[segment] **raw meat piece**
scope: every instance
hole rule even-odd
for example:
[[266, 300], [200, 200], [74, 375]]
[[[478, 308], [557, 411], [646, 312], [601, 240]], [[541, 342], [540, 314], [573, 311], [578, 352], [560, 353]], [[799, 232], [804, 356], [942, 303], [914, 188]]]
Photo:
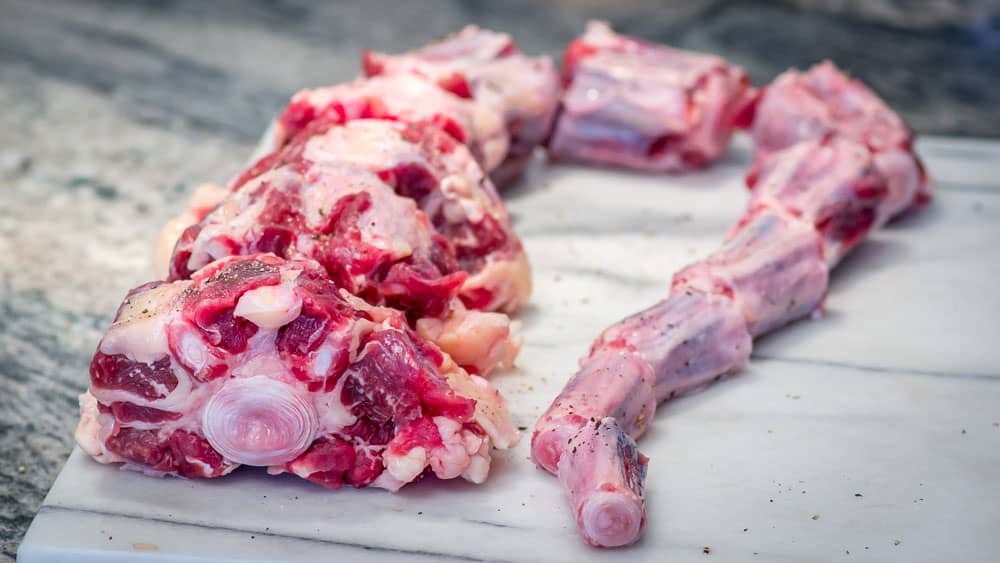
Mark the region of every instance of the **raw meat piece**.
[[802, 141], [821, 138], [834, 133], [868, 146], [874, 156], [876, 165], [887, 180], [889, 193], [876, 221], [876, 226], [880, 226], [909, 207], [930, 201], [931, 188], [922, 164], [913, 151], [914, 134], [901, 118], [872, 91], [859, 81], [849, 78], [828, 60], [804, 72], [793, 69], [785, 72], [764, 89], [757, 102], [751, 131], [759, 160], [771, 153]]
[[412, 200], [398, 196], [374, 174], [362, 168], [347, 165], [313, 166], [303, 170], [293, 165], [286, 165], [261, 175], [241, 187], [205, 217], [202, 222], [189, 228], [181, 237], [174, 252], [170, 280], [184, 279], [213, 261], [226, 256], [271, 252], [283, 257], [313, 258], [325, 267], [337, 285], [378, 305], [386, 304], [409, 312], [416, 317], [441, 314], [464, 282], [467, 274], [458, 270], [453, 248], [444, 238], [435, 233], [426, 215], [419, 211]]
[[547, 56], [531, 58], [522, 54], [510, 35], [482, 29], [470, 24], [457, 33], [413, 51], [397, 55], [366, 51], [362, 59], [366, 76], [397, 74], [414, 74], [428, 79], [459, 96], [477, 98], [484, 92], [498, 91], [503, 103], [506, 126], [511, 136], [510, 152], [500, 168], [492, 172], [494, 179], [503, 175], [502, 185], [519, 175], [535, 147], [544, 141], [549, 133], [560, 96], [559, 78], [551, 59]]
[[171, 280], [184, 279], [214, 261], [227, 256], [272, 252], [284, 258], [311, 258], [322, 264], [335, 284], [372, 304], [391, 306], [405, 311], [412, 322], [425, 317], [453, 326], [463, 325], [471, 328], [465, 339], [457, 339], [444, 329], [435, 341], [474, 371], [485, 374], [495, 367], [510, 365], [521, 346], [507, 315], [468, 310], [456, 298], [469, 276], [459, 268], [452, 243], [435, 232], [429, 220], [410, 198], [402, 197], [370, 171], [350, 164], [308, 165], [292, 163], [270, 170], [243, 184], [199, 223], [188, 228], [178, 241], [171, 264]]
[[[598, 340], [578, 372], [537, 423], [532, 440], [533, 459], [546, 470], [557, 473], [569, 497], [581, 534], [591, 545], [613, 547], [637, 540], [646, 515], [642, 496], [645, 459], [632, 448], [655, 410], [656, 402], [698, 386], [742, 366], [750, 356], [751, 338], [818, 310], [827, 291], [828, 271], [870, 231], [913, 203], [900, 195], [900, 185], [914, 185], [924, 177], [915, 155], [908, 148], [878, 151], [834, 130], [802, 140], [787, 148], [761, 154], [746, 180], [753, 193], [747, 213], [731, 231], [729, 239], [717, 253], [676, 273], [668, 301], [612, 326]], [[697, 309], [686, 310], [673, 303], [685, 296], [702, 305], [710, 298], [721, 304], [727, 330], [706, 330], [703, 325], [711, 316]], [[681, 327], [683, 338], [670, 337]]]
[[706, 259], [687, 266], [674, 275], [672, 289], [695, 288], [704, 292], [732, 298], [742, 311], [747, 329], [752, 336], [758, 336], [818, 310], [826, 294], [828, 278], [828, 269], [824, 260], [822, 240], [812, 225], [780, 211], [764, 207], [753, 211], [745, 218], [732, 238]]
[[342, 292], [328, 277], [324, 268], [312, 260], [287, 261], [270, 254], [224, 258], [197, 272], [190, 280], [150, 283], [131, 291], [98, 348], [91, 365], [91, 387], [81, 398], [81, 418], [76, 440], [86, 452], [102, 463], [120, 462], [151, 474], [217, 478], [241, 464], [268, 467], [270, 473], [290, 472], [330, 488], [375, 486], [395, 490], [429, 471], [441, 478], [459, 477], [480, 483], [489, 471], [489, 447], [508, 448], [518, 441], [503, 400], [485, 380], [462, 371], [446, 355], [414, 334], [400, 311], [370, 306]]
[[324, 117], [338, 123], [367, 118], [396, 120], [421, 125], [430, 125], [440, 128], [458, 141], [467, 145], [485, 170], [489, 172], [498, 166], [506, 156], [509, 148], [509, 135], [504, 125], [503, 106], [498, 94], [484, 91], [474, 100], [462, 98], [412, 74], [400, 74], [361, 79], [350, 83], [297, 92], [277, 120], [273, 149], [281, 148], [315, 118]]
[[554, 159], [600, 163], [657, 172], [674, 172], [703, 167], [724, 154], [734, 127], [741, 124], [752, 99], [752, 88], [744, 71], [717, 57], [678, 50], [614, 33], [605, 22], [590, 22], [583, 36], [570, 44], [564, 54], [563, 77], [566, 84], [562, 109], [549, 144], [550, 153]]
[[460, 269], [470, 273], [459, 294], [466, 306], [472, 309], [513, 313], [529, 298], [531, 287], [530, 268], [520, 240], [515, 233], [505, 207], [493, 187], [467, 149], [437, 128], [383, 120], [354, 120], [341, 126], [323, 117], [311, 122], [283, 148], [262, 158], [234, 181], [232, 188], [237, 189], [248, 181], [269, 170], [293, 164], [299, 172], [306, 172], [312, 165], [351, 164], [369, 169], [392, 187], [398, 195], [412, 198], [427, 215], [436, 230], [452, 243]]
[[[645, 520], [641, 481], [645, 475], [645, 458], [634, 450], [634, 440], [642, 434], [655, 413], [657, 402], [699, 387], [741, 368], [748, 360], [752, 346], [740, 309], [729, 298], [687, 288], [676, 289], [667, 300], [615, 324], [600, 336], [578, 372], [537, 423], [532, 439], [533, 460], [547, 470], [558, 475], [566, 489], [583, 538], [594, 546], [616, 547], [635, 541]], [[594, 435], [605, 436], [603, 448], [593, 446]], [[611, 483], [611, 489], [602, 488], [601, 483]]]
[[825, 61], [804, 72], [792, 69], [781, 74], [761, 92], [751, 130], [757, 151], [769, 152], [790, 146], [800, 141], [822, 137], [829, 132], [838, 132], [877, 151], [899, 148], [907, 150], [912, 148], [914, 134], [901, 118], [864, 84], [845, 75], [831, 61]]
[[[804, 141], [758, 160], [747, 177], [747, 183], [752, 191], [749, 207], [753, 211], [763, 208], [774, 208], [782, 210], [812, 224], [824, 237], [824, 257], [831, 268], [869, 233], [886, 201], [887, 183], [866, 146], [837, 135], [829, 135], [819, 139]], [[733, 230], [738, 230], [743, 226], [741, 221]]]

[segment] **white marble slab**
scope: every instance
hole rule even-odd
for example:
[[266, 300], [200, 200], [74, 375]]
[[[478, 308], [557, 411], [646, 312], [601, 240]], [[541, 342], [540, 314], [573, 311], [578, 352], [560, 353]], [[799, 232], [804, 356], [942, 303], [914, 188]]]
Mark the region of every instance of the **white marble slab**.
[[[932, 209], [904, 218], [860, 247], [835, 275], [825, 319], [798, 323], [759, 342], [750, 369], [703, 392], [665, 404], [641, 447], [651, 458], [648, 491], [649, 522], [643, 541], [627, 550], [591, 550], [580, 541], [556, 480], [529, 463], [527, 437], [513, 452], [498, 452], [492, 476], [484, 486], [426, 480], [395, 495], [375, 490], [328, 491], [290, 477], [270, 478], [252, 469], [215, 481], [157, 480], [99, 465], [74, 451], [20, 547], [21, 562], [274, 561], [438, 561], [445, 560], [556, 561], [995, 561], [1000, 559], [1000, 341], [1000, 298], [993, 289], [1000, 273], [1000, 144], [933, 138], [920, 145], [941, 189]], [[747, 201], [740, 178], [749, 154], [741, 138], [728, 161], [703, 173], [681, 177], [653, 177], [571, 167], [535, 168], [527, 182], [506, 195], [535, 267], [536, 293], [523, 317], [526, 345], [516, 371], [495, 378], [512, 403], [517, 423], [528, 428], [565, 381], [597, 332], [605, 325], [664, 296], [672, 271], [714, 248]]]

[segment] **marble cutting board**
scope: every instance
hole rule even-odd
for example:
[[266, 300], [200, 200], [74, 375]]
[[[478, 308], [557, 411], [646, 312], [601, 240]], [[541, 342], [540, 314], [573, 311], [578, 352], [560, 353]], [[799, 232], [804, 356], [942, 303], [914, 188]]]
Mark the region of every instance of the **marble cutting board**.
[[556, 480], [528, 461], [529, 427], [562, 385], [600, 328], [663, 297], [673, 271], [715, 248], [748, 199], [740, 180], [751, 156], [746, 139], [739, 138], [728, 160], [701, 173], [678, 177], [646, 176], [576, 167], [533, 167], [525, 181], [505, 195], [534, 266], [536, 292], [522, 317], [526, 342], [517, 370], [494, 378], [510, 401], [518, 425], [528, 429], [516, 450], [496, 453], [490, 480], [483, 486], [429, 479], [394, 494], [373, 490], [328, 491], [292, 477], [271, 478], [252, 468], [212, 482], [149, 478], [92, 462], [78, 450], [69, 457], [18, 551], [20, 562], [425, 561], [468, 560], [529, 561], [1000, 561], [1000, 294], [1000, 143], [926, 138], [919, 147], [939, 188], [932, 208], [903, 218], [858, 248], [833, 275], [825, 318], [795, 324], [756, 343], [752, 365], [742, 373], [691, 396], [664, 404], [640, 446], [650, 458], [647, 530], [640, 544], [614, 551], [589, 549], [580, 541]]

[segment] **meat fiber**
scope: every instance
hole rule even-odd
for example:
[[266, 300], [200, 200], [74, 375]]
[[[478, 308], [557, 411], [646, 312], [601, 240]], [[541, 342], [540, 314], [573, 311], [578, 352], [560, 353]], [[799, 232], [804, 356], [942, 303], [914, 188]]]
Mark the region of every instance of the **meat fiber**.
[[866, 146], [872, 153], [876, 166], [886, 179], [888, 194], [876, 220], [877, 227], [913, 205], [927, 202], [931, 196], [930, 185], [922, 165], [913, 150], [914, 134], [907, 124], [873, 92], [860, 81], [849, 78], [828, 60], [804, 72], [792, 69], [783, 73], [764, 89], [756, 105], [751, 131], [759, 160], [750, 174], [772, 153], [803, 141], [838, 135]]
[[368, 305], [345, 293], [329, 279], [326, 269], [312, 260], [287, 261], [270, 254], [221, 259], [186, 280], [145, 284], [129, 293], [92, 359], [90, 390], [81, 397], [81, 420], [76, 436], [81, 448], [101, 463], [118, 463], [156, 475], [171, 474], [194, 478], [223, 476], [241, 464], [267, 467], [270, 473], [288, 472], [330, 488], [375, 486], [395, 490], [429, 472], [443, 479], [459, 477], [481, 483], [488, 473], [491, 447], [508, 448], [518, 441], [502, 397], [484, 380], [460, 369], [442, 352], [415, 335], [400, 312]]
[[412, 74], [423, 77], [461, 97], [478, 99], [498, 92], [503, 106], [506, 126], [511, 136], [510, 151], [501, 166], [492, 172], [492, 177], [502, 185], [520, 175], [534, 148], [546, 139], [550, 131], [560, 95], [559, 77], [551, 60], [548, 56], [532, 58], [522, 54], [509, 34], [495, 32], [470, 25], [457, 33], [413, 51], [397, 55], [365, 51], [363, 58], [363, 68], [367, 76], [402, 74]]
[[350, 83], [298, 92], [277, 119], [272, 149], [281, 148], [313, 120], [322, 116], [337, 123], [370, 118], [396, 120], [419, 125], [428, 125], [440, 128], [458, 141], [467, 145], [487, 173], [496, 168], [507, 155], [511, 140], [504, 124], [504, 106], [498, 94], [484, 91], [473, 100], [458, 96], [418, 76], [406, 73], [358, 80]]
[[397, 196], [391, 188], [368, 170], [348, 165], [300, 167], [286, 165], [261, 175], [234, 192], [200, 222], [184, 232], [175, 249], [170, 272], [172, 280], [189, 278], [193, 273], [214, 261], [227, 256], [271, 252], [283, 257], [305, 257], [314, 259], [324, 266], [336, 285], [375, 304], [397, 307], [418, 316], [437, 315], [444, 311], [467, 277], [458, 267], [452, 246], [434, 231], [426, 215], [419, 211], [412, 200]]
[[457, 339], [444, 328], [431, 336], [462, 364], [484, 375], [498, 365], [510, 365], [521, 346], [506, 315], [468, 310], [457, 298], [469, 275], [460, 269], [453, 244], [435, 231], [427, 215], [418, 209], [413, 199], [400, 196], [369, 169], [342, 163], [327, 164], [292, 162], [264, 172], [241, 185], [199, 223], [188, 228], [177, 243], [171, 263], [171, 280], [184, 279], [216, 260], [229, 256], [271, 252], [283, 258], [310, 258], [322, 264], [334, 284], [372, 304], [390, 306], [404, 311], [413, 323], [425, 318], [445, 327], [469, 326], [467, 338]]
[[553, 159], [605, 164], [657, 172], [677, 172], [701, 167], [725, 154], [733, 128], [747, 120], [752, 91], [749, 80], [743, 71], [718, 57], [678, 50], [614, 33], [605, 22], [590, 22], [584, 35], [571, 43], [564, 54], [563, 77], [566, 86], [561, 111], [548, 146]]
[[513, 313], [528, 300], [531, 288], [530, 268], [521, 243], [514, 231], [506, 210], [491, 182], [487, 179], [467, 148], [436, 128], [386, 120], [355, 120], [340, 126], [325, 117], [314, 120], [281, 149], [261, 159], [234, 181], [232, 188], [237, 189], [250, 180], [274, 168], [291, 165], [303, 173], [313, 166], [348, 164], [363, 167], [375, 173], [401, 196], [413, 199], [430, 220], [435, 230], [452, 244], [459, 269], [470, 274], [458, 295], [469, 309]]

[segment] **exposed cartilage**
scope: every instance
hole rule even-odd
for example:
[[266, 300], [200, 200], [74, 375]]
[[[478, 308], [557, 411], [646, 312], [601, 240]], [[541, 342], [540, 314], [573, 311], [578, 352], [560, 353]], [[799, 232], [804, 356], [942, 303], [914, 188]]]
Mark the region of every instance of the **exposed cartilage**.
[[604, 547], [616, 547], [632, 543], [645, 524], [644, 483], [648, 460], [638, 450], [634, 439], [621, 427], [614, 417], [590, 420], [571, 438], [559, 462], [557, 475], [566, 491], [581, 534], [590, 545]]
[[566, 85], [561, 111], [549, 142], [549, 152], [553, 159], [607, 164], [649, 171], [673, 172], [702, 167], [724, 154], [734, 128], [742, 123], [753, 98], [749, 80], [742, 70], [718, 57], [680, 50], [617, 34], [605, 22], [589, 22], [585, 35], [570, 43], [564, 55], [563, 78]]

